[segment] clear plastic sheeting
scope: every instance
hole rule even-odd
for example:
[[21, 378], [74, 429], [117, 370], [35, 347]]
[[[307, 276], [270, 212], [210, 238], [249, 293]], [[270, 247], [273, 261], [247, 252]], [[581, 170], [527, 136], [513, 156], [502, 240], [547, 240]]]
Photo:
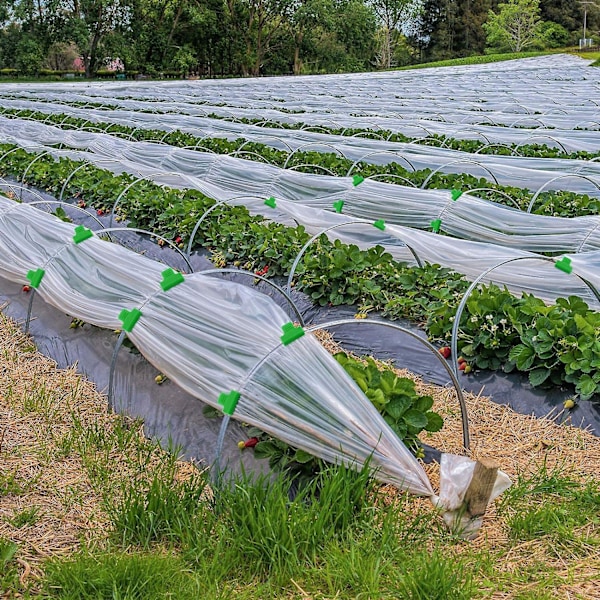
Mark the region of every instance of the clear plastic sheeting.
[[[242, 138], [288, 152], [305, 151], [336, 153], [350, 160], [382, 165], [396, 162], [409, 170], [438, 169], [444, 173], [466, 173], [505, 185], [525, 187], [535, 191], [543, 186], [547, 189], [568, 189], [600, 196], [597, 186], [582, 178], [557, 179], [558, 175], [576, 174], [590, 176], [600, 182], [600, 164], [586, 160], [522, 157], [517, 148], [512, 156], [481, 153], [471, 153], [415, 143], [390, 142], [386, 140], [336, 135], [315, 131], [268, 128], [215, 119], [175, 114], [153, 114], [145, 112], [86, 109], [51, 103], [5, 100], [6, 107], [34, 110], [49, 113], [63, 113], [86, 120], [85, 128], [93, 129], [94, 123], [108, 123], [140, 128], [165, 130], [165, 135], [177, 129], [201, 138], [218, 137], [233, 140]], [[555, 132], [551, 130], [545, 136], [538, 132], [530, 142], [554, 146]], [[491, 146], [502, 142], [490, 142], [487, 137], [480, 139]], [[589, 151], [600, 152], [600, 146], [590, 147]], [[573, 146], [570, 150], [582, 150]]]
[[599, 150], [599, 144], [594, 132], [600, 129], [600, 111], [596, 98], [600, 72], [588, 67], [589, 61], [569, 55], [553, 55], [490, 64], [372, 73], [345, 74], [324, 76], [290, 77], [152, 83], [149, 87], [147, 82], [104, 82], [82, 85], [63, 83], [28, 84], [26, 91], [22, 86], [7, 84], [0, 93], [4, 98], [50, 99], [55, 102], [103, 103], [111, 107], [117, 102], [135, 110], [157, 110], [204, 116], [213, 114], [232, 119], [250, 118], [279, 123], [301, 123], [305, 126], [384, 129], [419, 137], [428, 137], [435, 133], [461, 139], [477, 139], [495, 143], [542, 143], [571, 150]]
[[[416, 264], [415, 254], [422, 263], [438, 264], [452, 269], [472, 279], [501, 263], [511, 263], [497, 269], [484, 280], [507, 286], [514, 293], [528, 292], [548, 301], [571, 295], [578, 295], [593, 307], [599, 308], [598, 291], [600, 287], [600, 250], [567, 255], [573, 266], [573, 274], [563, 273], [546, 257], [527, 251], [490, 243], [463, 240], [387, 223], [383, 233], [372, 225], [379, 215], [373, 215], [372, 221], [313, 207], [321, 203], [332, 208], [333, 201], [351, 194], [364, 194], [372, 184], [377, 189], [397, 190], [399, 186], [368, 181], [353, 187], [352, 179], [291, 172], [226, 156], [203, 155], [204, 161], [193, 162], [195, 152], [170, 148], [155, 144], [133, 143], [101, 135], [97, 140], [85, 142], [96, 152], [62, 151], [17, 138], [13, 140], [31, 149], [88, 161], [115, 172], [129, 172], [168, 185], [199, 190], [214, 199], [247, 206], [251, 212], [288, 224], [300, 223], [313, 234], [327, 230], [327, 236], [364, 247], [381, 244], [398, 260]], [[592, 243], [597, 229], [595, 217], [584, 218], [587, 229], [572, 234], [578, 251]], [[570, 240], [563, 227], [573, 221], [576, 225], [580, 220], [538, 217], [522, 213], [525, 219], [538, 219], [548, 225], [558, 224], [557, 238], [566, 244]], [[482, 212], [491, 207], [516, 218], [521, 213], [480, 200]], [[452, 202], [449, 192], [436, 192], [436, 196], [446, 208], [462, 201]], [[272, 196], [277, 197], [277, 209], [268, 209], [260, 198]], [[363, 206], [368, 206], [372, 195], [367, 193], [362, 197]], [[157, 166], [158, 159], [165, 150], [167, 159]], [[557, 252], [564, 251], [564, 247], [558, 246], [552, 248]], [[187, 159], [185, 165], [177, 158], [181, 156]], [[508, 239], [511, 231], [505, 231], [504, 239]], [[183, 170], [192, 171], [194, 175], [184, 174]], [[329, 182], [331, 186], [329, 191], [323, 190]], [[478, 211], [473, 210], [470, 214], [473, 219]], [[315, 194], [320, 194], [318, 202], [314, 200]], [[487, 220], [493, 236], [493, 225]], [[543, 248], [550, 248], [547, 239]], [[96, 135], [75, 133], [87, 137]], [[477, 238], [484, 238], [480, 230]], [[542, 232], [541, 238], [550, 237]]]
[[[424, 470], [386, 423], [360, 389], [311, 334], [290, 340], [282, 339], [283, 326], [289, 323], [288, 317], [270, 298], [237, 283], [190, 274], [173, 287], [164, 290], [164, 266], [95, 236], [77, 243], [74, 238], [75, 227], [33, 207], [0, 197], [0, 277], [20, 283], [30, 281], [32, 271], [43, 269], [41, 281], [34, 286], [44, 300], [75, 317], [101, 327], [115, 328], [125, 326], [130, 338], [148, 361], [188, 393], [215, 407], [219, 407], [223, 394], [240, 393], [239, 402], [228, 411], [241, 421], [255, 426], [293, 445], [329, 461], [357, 466], [368, 461], [378, 479], [427, 497], [437, 504], [438, 500]], [[128, 325], [123, 310], [131, 311], [140, 309], [139, 319]]]
[[[333, 211], [333, 202], [343, 198], [345, 215], [375, 220], [382, 219], [389, 223], [422, 229], [430, 229], [432, 220], [441, 219], [440, 231], [459, 238], [481, 241], [534, 252], [586, 252], [600, 249], [600, 216], [567, 218], [536, 215], [484, 200], [474, 194], [464, 193], [458, 201], [452, 201], [451, 191], [419, 189], [367, 179], [357, 187], [352, 184], [352, 178], [303, 173], [225, 155], [219, 155], [146, 142], [132, 142], [104, 134], [65, 131], [35, 122], [15, 122], [0, 117], [0, 132], [4, 132], [5, 138], [33, 151], [49, 152], [56, 156], [66, 155], [48, 146], [59, 143], [86, 151], [85, 155], [65, 154], [99, 164], [102, 159], [114, 161], [118, 157], [129, 172], [169, 185], [192, 187], [219, 201], [231, 200], [247, 195], [280, 198], [297, 202], [308, 207]], [[588, 175], [589, 179], [579, 179], [574, 176], [563, 179], [564, 184], [583, 185], [593, 189], [600, 195], [600, 163], [590, 163], [597, 171], [597, 176]], [[556, 175], [548, 171], [549, 178]]]

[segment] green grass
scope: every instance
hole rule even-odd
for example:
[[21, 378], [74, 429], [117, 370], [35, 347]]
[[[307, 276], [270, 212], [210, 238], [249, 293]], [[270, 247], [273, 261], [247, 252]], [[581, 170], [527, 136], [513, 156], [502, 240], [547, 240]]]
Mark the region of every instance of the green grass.
[[[82, 468], [79, 478], [87, 477], [103, 499], [98, 504], [107, 525], [96, 530], [70, 554], [41, 562], [42, 577], [18, 581], [32, 555], [26, 543], [0, 536], [0, 597], [118, 600], [171, 598], [175, 599], [264, 600], [356, 600], [463, 600], [496, 597], [544, 600], [566, 597], [562, 588], [584, 577], [592, 578], [600, 574], [600, 484], [594, 480], [579, 482], [564, 468], [542, 464], [519, 476], [497, 506], [497, 517], [504, 526], [503, 535], [489, 543], [470, 544], [447, 533], [435, 509], [406, 495], [387, 496], [364, 469], [356, 471], [334, 466], [325, 469], [291, 498], [288, 481], [281, 474], [268, 477], [239, 476], [215, 490], [208, 486], [208, 474], [177, 462], [177, 449], [167, 452], [142, 435], [139, 421], [99, 415], [84, 420], [73, 405], [60, 416], [67, 425], [58, 433], [43, 429], [44, 444], [54, 448], [44, 458], [68, 459]], [[40, 509], [29, 504], [12, 518], [14, 528], [33, 524], [46, 506]], [[4, 496], [27, 496], [16, 473], [4, 473]], [[54, 414], [49, 388], [43, 388], [47, 398], [35, 403], [42, 416]], [[32, 406], [18, 408], [19, 396], [4, 395], [13, 413], [27, 415]], [[586, 564], [586, 572], [580, 575], [572, 565]], [[62, 390], [54, 401], [65, 403]]]
[[435, 61], [400, 67], [392, 70], [402, 70], [438, 67], [443, 67], [469, 65], [482, 64], [498, 62], [546, 55], [556, 53], [556, 51], [534, 51], [530, 52], [510, 53], [475, 55], [466, 57], [451, 59]]

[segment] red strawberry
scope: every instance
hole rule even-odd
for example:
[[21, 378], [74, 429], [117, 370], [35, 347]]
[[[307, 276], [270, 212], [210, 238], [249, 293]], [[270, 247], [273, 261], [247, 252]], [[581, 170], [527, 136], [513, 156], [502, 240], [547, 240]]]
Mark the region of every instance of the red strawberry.
[[177, 236], [174, 240], [175, 243], [178, 244], [182, 242], [182, 238], [179, 236]]
[[459, 364], [459, 370], [464, 371], [466, 368], [467, 367], [467, 363], [465, 362], [463, 362]]
[[244, 443], [244, 447], [247, 448], [252, 448], [256, 446], [258, 444], [259, 440], [257, 437], [251, 437]]
[[22, 291], [25, 292], [29, 292], [31, 289], [32, 288], [28, 285], [24, 285], [22, 288]]
[[104, 210], [100, 209], [97, 210], [97, 215], [99, 216], [103, 216], [104, 214]]
[[450, 357], [451, 353], [451, 348], [446, 346], [447, 347], [442, 347], [439, 349], [439, 353], [445, 358], [447, 359]]

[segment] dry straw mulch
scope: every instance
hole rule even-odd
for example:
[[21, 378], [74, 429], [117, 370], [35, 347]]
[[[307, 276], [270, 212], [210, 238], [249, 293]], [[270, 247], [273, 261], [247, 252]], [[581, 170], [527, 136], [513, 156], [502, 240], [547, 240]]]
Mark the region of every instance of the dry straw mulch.
[[[109, 527], [100, 492], [95, 489], [77, 455], [64, 452], [61, 443], [69, 434], [75, 413], [84, 425], [97, 424], [109, 428], [117, 417], [106, 413], [106, 399], [91, 382], [77, 374], [76, 368], [58, 369], [53, 361], [41, 355], [21, 330], [0, 312], [0, 482], [12, 480], [20, 493], [0, 493], [0, 537], [19, 543], [23, 581], [40, 575], [40, 561], [47, 557], [68, 554], [80, 548], [83, 542], [103, 540]], [[519, 414], [482, 396], [466, 394], [472, 440], [471, 457], [493, 457], [512, 478], [529, 472], [545, 462], [549, 469], [560, 465], [569, 476], [587, 479], [600, 476], [600, 439], [578, 428], [558, 424], [551, 418], [542, 419]], [[554, 592], [556, 598], [600, 598], [600, 556], [566, 561], [541, 543], [533, 541], [510, 547], [505, 523], [491, 506], [479, 538], [462, 548], [507, 549], [506, 558], [500, 570], [508, 573], [540, 560], [552, 566], [558, 582]], [[398, 371], [415, 379], [420, 393], [433, 395], [436, 409], [446, 420], [441, 432], [423, 437], [425, 442], [446, 452], [462, 453], [462, 434], [458, 406], [454, 390], [426, 384], [412, 375]], [[398, 495], [390, 488], [389, 493], [409, 511], [432, 511], [428, 500]], [[15, 525], [15, 517], [32, 506], [38, 509], [37, 521], [20, 527]], [[339, 350], [326, 334], [319, 334], [322, 344], [332, 352]], [[434, 485], [439, 475], [436, 464], [425, 467]], [[492, 598], [516, 598], [520, 592], [496, 595]], [[116, 454], [113, 458], [115, 467], [127, 463]]]

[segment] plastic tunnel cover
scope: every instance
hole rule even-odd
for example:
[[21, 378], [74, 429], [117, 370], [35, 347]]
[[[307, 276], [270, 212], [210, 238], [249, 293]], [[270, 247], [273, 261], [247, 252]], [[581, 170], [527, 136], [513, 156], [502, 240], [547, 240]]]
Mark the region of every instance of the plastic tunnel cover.
[[[37, 291], [45, 300], [71, 315], [112, 329], [120, 325], [121, 311], [141, 307], [141, 315], [128, 334], [144, 356], [178, 385], [196, 397], [218, 408], [219, 394], [240, 391], [242, 396], [233, 417], [257, 426], [283, 440], [327, 460], [359, 465], [371, 457], [376, 477], [413, 493], [437, 499], [424, 470], [342, 368], [321, 346], [315, 337], [306, 335], [287, 345], [282, 344], [282, 328], [290, 319], [273, 300], [252, 289], [233, 282], [192, 275], [166, 293], [159, 290], [164, 266], [123, 248], [94, 237], [80, 244], [72, 243], [74, 226], [35, 209], [0, 198], [0, 243], [3, 259], [3, 277], [23, 283], [29, 270], [43, 264], [46, 273]], [[15, 252], [15, 219], [26, 226], [26, 233]], [[44, 257], [46, 243], [54, 238], [60, 241], [50, 246], [52, 250]], [[93, 284], [85, 284], [93, 272]], [[29, 265], [25, 264], [28, 254], [33, 257]]]

